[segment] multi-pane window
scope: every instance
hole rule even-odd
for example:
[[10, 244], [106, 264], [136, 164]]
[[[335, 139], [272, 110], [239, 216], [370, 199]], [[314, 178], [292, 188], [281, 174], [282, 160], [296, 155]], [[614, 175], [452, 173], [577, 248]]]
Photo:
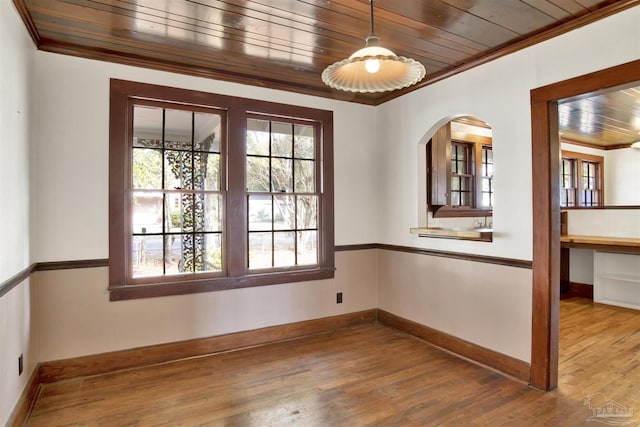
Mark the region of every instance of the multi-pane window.
[[491, 215], [494, 204], [494, 166], [491, 131], [489, 125], [478, 119], [471, 117], [462, 117], [439, 127], [425, 147], [426, 161], [426, 170], [427, 207], [435, 218], [459, 217], [487, 217]]
[[604, 161], [603, 157], [581, 153], [563, 151], [560, 167], [560, 207], [593, 207], [602, 206], [604, 201], [603, 170]]
[[316, 176], [315, 127], [304, 124], [259, 118], [249, 118], [247, 122], [246, 159], [246, 174], [248, 205], [248, 269], [256, 269], [302, 265], [312, 265], [318, 263], [318, 206], [320, 199]]
[[572, 207], [576, 206], [576, 188], [575, 169], [576, 160], [574, 159], [563, 158], [561, 162], [561, 174], [560, 172], [561, 184], [560, 205], [563, 207]]
[[221, 132], [224, 128], [224, 116], [218, 111], [167, 108], [149, 105], [139, 104], [133, 106], [133, 125], [131, 151], [132, 158], [130, 199], [131, 211], [131, 278], [222, 271], [223, 241], [222, 224], [224, 208], [224, 199], [220, 184]]
[[112, 80], [110, 116], [110, 172], [109, 289], [112, 300], [177, 294], [330, 278], [334, 276], [333, 232], [332, 112], [117, 80]]
[[480, 204], [482, 208], [491, 208], [493, 205], [494, 194], [493, 185], [493, 152], [491, 146], [482, 146], [481, 172], [480, 176], [481, 184], [481, 202]]
[[473, 173], [472, 166], [473, 162], [471, 150], [471, 145], [463, 143], [452, 142], [451, 147], [451, 173], [450, 206], [472, 206], [473, 200]]
[[582, 206], [601, 206], [600, 191], [600, 184], [599, 163], [588, 161], [582, 161], [582, 195], [581, 202]]

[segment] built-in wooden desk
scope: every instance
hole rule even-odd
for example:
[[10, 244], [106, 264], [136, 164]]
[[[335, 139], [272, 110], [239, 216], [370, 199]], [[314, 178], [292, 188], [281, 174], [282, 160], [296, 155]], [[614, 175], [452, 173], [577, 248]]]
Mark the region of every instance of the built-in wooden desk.
[[571, 235], [560, 235], [561, 247], [567, 249], [571, 248], [592, 249], [602, 251], [626, 253], [640, 253], [640, 238], [625, 238], [619, 237], [597, 236]]
[[[561, 293], [592, 297], [594, 301], [617, 305], [630, 308], [640, 309], [640, 278], [637, 266], [640, 261], [635, 261], [633, 255], [640, 255], [640, 238], [627, 238], [603, 236], [561, 235]], [[607, 261], [603, 263], [594, 262], [594, 287], [570, 283], [569, 258], [569, 252], [571, 248], [596, 250], [596, 259], [620, 259], [626, 257], [626, 262], [617, 266], [613, 265], [609, 267]]]

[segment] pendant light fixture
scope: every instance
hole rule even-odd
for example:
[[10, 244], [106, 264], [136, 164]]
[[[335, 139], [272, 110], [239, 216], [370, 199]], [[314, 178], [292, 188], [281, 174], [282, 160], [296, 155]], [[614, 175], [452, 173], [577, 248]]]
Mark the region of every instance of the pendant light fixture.
[[425, 68], [420, 62], [402, 56], [398, 56], [391, 51], [379, 45], [379, 39], [374, 32], [373, 0], [370, 0], [370, 33], [366, 40], [365, 47], [355, 52], [348, 58], [330, 65], [322, 72], [322, 79], [325, 84], [335, 89], [353, 92], [380, 92], [396, 90], [410, 86], [420, 81], [426, 74]]

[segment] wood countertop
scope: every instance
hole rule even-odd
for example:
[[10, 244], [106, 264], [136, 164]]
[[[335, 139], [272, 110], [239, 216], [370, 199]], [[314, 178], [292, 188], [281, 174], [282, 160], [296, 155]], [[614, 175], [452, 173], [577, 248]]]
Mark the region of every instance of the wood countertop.
[[566, 235], [560, 235], [561, 247], [566, 248], [578, 248], [599, 250], [604, 251], [630, 253], [640, 253], [640, 238], [629, 238], [605, 236]]

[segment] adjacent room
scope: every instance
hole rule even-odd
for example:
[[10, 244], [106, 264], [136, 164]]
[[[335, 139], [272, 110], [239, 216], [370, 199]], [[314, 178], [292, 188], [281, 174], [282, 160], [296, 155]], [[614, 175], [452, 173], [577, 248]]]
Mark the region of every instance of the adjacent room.
[[318, 1], [0, 0], [0, 426], [125, 425], [315, 426], [538, 425], [640, 424], [640, 0], [377, 1], [355, 0]]

